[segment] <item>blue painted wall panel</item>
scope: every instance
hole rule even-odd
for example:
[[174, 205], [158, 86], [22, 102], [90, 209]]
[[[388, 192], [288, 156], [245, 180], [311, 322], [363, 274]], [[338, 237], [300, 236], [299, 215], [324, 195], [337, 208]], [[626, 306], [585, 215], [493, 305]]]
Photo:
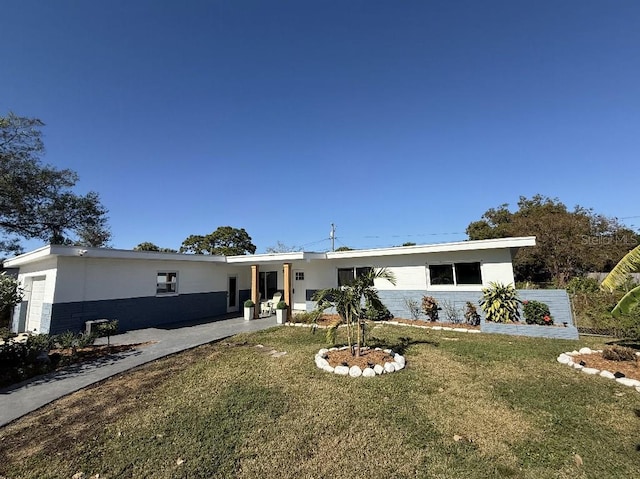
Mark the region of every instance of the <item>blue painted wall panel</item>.
[[226, 292], [216, 292], [168, 296], [132, 298], [96, 301], [61, 303], [53, 304], [51, 316], [50, 334], [57, 334], [68, 330], [73, 331], [83, 331], [87, 320], [100, 319], [119, 320], [119, 330], [123, 332], [128, 330], [159, 326], [164, 324], [197, 320], [226, 314], [227, 306]]

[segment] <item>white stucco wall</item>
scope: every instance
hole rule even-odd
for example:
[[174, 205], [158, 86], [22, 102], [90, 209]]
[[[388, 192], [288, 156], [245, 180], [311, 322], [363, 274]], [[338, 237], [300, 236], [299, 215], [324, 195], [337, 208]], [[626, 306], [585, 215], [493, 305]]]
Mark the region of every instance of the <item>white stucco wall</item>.
[[[396, 286], [385, 280], [376, 280], [376, 287], [380, 290], [435, 290], [476, 291], [492, 282], [500, 282], [505, 284], [514, 283], [511, 255], [509, 249], [465, 251], [363, 258], [352, 258], [315, 261], [300, 264], [300, 269], [305, 269], [306, 289], [320, 289], [337, 286], [337, 272], [338, 268], [359, 267], [387, 267], [396, 277]], [[454, 286], [446, 285], [431, 286], [427, 284], [427, 265], [432, 264], [449, 264], [458, 262], [480, 262], [483, 285], [466, 285]]]
[[109, 259], [101, 258], [59, 257], [58, 278], [54, 302], [88, 301], [152, 296], [156, 296], [156, 281], [158, 272], [178, 272], [178, 294], [188, 294], [219, 291], [226, 291], [228, 273], [238, 269], [217, 263], [201, 263], [180, 261]]

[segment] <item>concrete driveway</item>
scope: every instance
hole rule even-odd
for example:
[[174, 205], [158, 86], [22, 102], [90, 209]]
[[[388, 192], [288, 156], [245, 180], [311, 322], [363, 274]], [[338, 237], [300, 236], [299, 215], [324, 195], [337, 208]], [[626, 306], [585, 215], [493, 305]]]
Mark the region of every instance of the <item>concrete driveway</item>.
[[[132, 331], [111, 337], [111, 344], [132, 344], [154, 341], [155, 343], [146, 347], [130, 351], [90, 363], [74, 365], [63, 370], [46, 374], [0, 390], [0, 427], [5, 425], [57, 399], [115, 375], [159, 358], [240, 333], [257, 331], [276, 326], [275, 316], [249, 321], [245, 321], [240, 317], [191, 326], [166, 328], [151, 328]], [[106, 338], [100, 338], [95, 344], [106, 344]]]

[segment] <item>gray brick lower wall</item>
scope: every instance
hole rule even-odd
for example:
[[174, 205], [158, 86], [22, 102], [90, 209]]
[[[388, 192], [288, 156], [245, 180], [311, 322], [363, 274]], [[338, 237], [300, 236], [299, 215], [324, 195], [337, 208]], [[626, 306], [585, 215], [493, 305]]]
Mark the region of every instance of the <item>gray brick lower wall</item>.
[[76, 332], [83, 331], [85, 326], [85, 321], [99, 319], [118, 320], [120, 333], [129, 330], [160, 326], [164, 324], [192, 321], [226, 314], [227, 308], [227, 296], [225, 291], [171, 296], [145, 297], [95, 301], [60, 303], [54, 303], [51, 312], [50, 334], [58, 334], [67, 330]]
[[534, 337], [573, 340], [579, 339], [578, 329], [573, 326], [562, 327], [552, 326], [545, 326], [521, 324], [502, 324], [483, 321], [481, 323], [481, 331], [485, 333], [500, 334]]

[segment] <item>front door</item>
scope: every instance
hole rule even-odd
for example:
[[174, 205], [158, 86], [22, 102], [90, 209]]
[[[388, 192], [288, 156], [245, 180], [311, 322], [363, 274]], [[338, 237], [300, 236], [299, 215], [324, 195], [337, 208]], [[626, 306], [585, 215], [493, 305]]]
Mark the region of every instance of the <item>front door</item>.
[[228, 279], [227, 304], [227, 312], [234, 312], [239, 310], [238, 303], [238, 295], [237, 280], [237, 276], [229, 276]]
[[293, 303], [292, 308], [295, 310], [306, 310], [306, 297], [305, 276], [305, 272], [302, 270], [293, 270]]
[[31, 292], [28, 304], [28, 309], [26, 331], [39, 333], [41, 332], [42, 308], [44, 300], [45, 288], [45, 277], [38, 278], [33, 278], [31, 286]]

